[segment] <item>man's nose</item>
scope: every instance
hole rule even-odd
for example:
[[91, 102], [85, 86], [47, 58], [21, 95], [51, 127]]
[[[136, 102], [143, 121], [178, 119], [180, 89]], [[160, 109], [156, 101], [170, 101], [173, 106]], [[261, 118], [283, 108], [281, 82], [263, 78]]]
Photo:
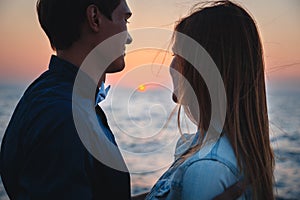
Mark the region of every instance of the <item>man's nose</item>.
[[133, 40], [130, 34], [128, 32], [127, 35], [126, 44], [131, 44]]

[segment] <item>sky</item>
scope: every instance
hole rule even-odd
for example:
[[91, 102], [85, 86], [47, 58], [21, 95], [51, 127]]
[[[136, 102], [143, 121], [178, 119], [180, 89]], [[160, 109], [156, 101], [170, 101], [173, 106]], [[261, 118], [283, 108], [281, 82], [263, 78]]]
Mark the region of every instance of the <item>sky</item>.
[[[46, 36], [39, 25], [35, 8], [36, 0], [0, 0], [0, 83], [17, 83], [28, 84], [32, 81], [47, 68], [51, 54], [56, 54], [52, 50]], [[258, 26], [261, 36], [263, 44], [266, 67], [266, 75], [268, 81], [275, 81], [279, 83], [291, 82], [300, 86], [300, 25], [299, 21], [300, 17], [300, 0], [241, 0], [236, 2], [243, 6], [254, 18]], [[167, 29], [172, 30], [176, 21], [187, 14], [190, 8], [196, 3], [202, 1], [188, 0], [127, 0], [130, 8], [133, 14], [129, 21], [128, 27], [129, 31], [150, 27]], [[114, 84], [127, 72], [145, 63], [151, 62], [156, 54], [152, 52], [135, 51], [127, 53], [125, 71], [123, 72], [108, 76], [108, 81]], [[171, 59], [167, 59], [165, 63], [167, 66]]]

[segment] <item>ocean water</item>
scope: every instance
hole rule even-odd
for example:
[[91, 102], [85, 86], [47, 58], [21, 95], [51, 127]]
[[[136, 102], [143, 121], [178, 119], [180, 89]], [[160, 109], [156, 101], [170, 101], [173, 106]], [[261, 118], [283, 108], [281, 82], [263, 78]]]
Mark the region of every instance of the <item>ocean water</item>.
[[[111, 89], [106, 100], [100, 103], [108, 117], [108, 121], [114, 133], [123, 155], [131, 173], [132, 194], [135, 194], [149, 190], [162, 173], [166, 170], [173, 160], [173, 155], [176, 142], [180, 135], [177, 129], [175, 116], [169, 120], [168, 119], [175, 106], [171, 99], [171, 92], [167, 89], [162, 87], [156, 90], [152, 89], [143, 91], [135, 90], [115, 89]], [[274, 149], [276, 158], [275, 179], [276, 182], [275, 187], [277, 199], [300, 199], [300, 92], [279, 90], [268, 91], [268, 106], [270, 122], [271, 143]], [[24, 92], [25, 86], [0, 85], [0, 142], [16, 104]], [[183, 120], [183, 132], [194, 133], [195, 127], [188, 121]], [[0, 200], [7, 200], [8, 198], [1, 182], [0, 183]]]

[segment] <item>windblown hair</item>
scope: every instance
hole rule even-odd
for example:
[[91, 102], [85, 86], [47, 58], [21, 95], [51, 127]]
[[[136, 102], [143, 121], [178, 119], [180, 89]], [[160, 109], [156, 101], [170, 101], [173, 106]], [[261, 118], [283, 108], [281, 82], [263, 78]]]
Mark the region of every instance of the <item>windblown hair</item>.
[[89, 5], [95, 4], [104, 16], [111, 20], [111, 16], [116, 7], [120, 4], [120, 0], [38, 0], [36, 5], [38, 16], [39, 21], [42, 28], [48, 37], [49, 38], [52, 49], [57, 50], [63, 50], [67, 49], [76, 41], [80, 38], [81, 34], [81, 28], [83, 24], [86, 19], [86, 10]]
[[[201, 6], [197, 5], [187, 17], [183, 18], [176, 24], [175, 31], [182, 33], [190, 37], [199, 43], [209, 54], [217, 66], [223, 80], [227, 97], [227, 106], [225, 123], [222, 131], [228, 136], [237, 158], [239, 166], [245, 177], [245, 182], [251, 186], [253, 193], [253, 199], [274, 199], [273, 187], [274, 179], [274, 156], [270, 143], [268, 114], [267, 109], [264, 68], [263, 52], [259, 34], [255, 23], [251, 16], [241, 6], [229, 1], [218, 1]], [[208, 130], [211, 116], [211, 101], [208, 89], [203, 79], [196, 69], [188, 62], [182, 58], [180, 58], [178, 71], [188, 80], [192, 88], [195, 92], [199, 106], [199, 116], [195, 116], [195, 112], [188, 106], [194, 102], [192, 102], [184, 96], [184, 92], [179, 94], [178, 98], [185, 101], [184, 108], [187, 115], [197, 119], [198, 127], [202, 135], [197, 146], [193, 148], [182, 157], [185, 159], [201, 148], [202, 140], [204, 132]], [[183, 92], [185, 88], [181, 88]]]

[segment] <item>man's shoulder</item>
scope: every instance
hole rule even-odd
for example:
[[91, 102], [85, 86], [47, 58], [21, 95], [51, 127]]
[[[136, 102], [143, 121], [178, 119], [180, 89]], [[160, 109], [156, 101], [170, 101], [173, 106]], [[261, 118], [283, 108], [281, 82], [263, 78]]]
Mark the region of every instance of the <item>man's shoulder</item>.
[[18, 121], [20, 117], [24, 119], [24, 123], [29, 123], [34, 125], [36, 121], [44, 120], [45, 122], [52, 123], [62, 118], [70, 117], [72, 114], [72, 84], [65, 82], [55, 82], [55, 80], [50, 80], [50, 79], [46, 72], [38, 78], [27, 88], [19, 102], [14, 112]]
[[67, 108], [71, 108], [72, 96], [72, 90], [73, 86], [72, 83], [57, 80], [50, 75], [48, 71], [46, 71], [39, 77], [30, 84], [24, 93], [19, 103], [21, 108], [27, 108], [29, 112], [34, 111], [32, 112], [37, 112], [45, 110], [48, 108], [54, 109], [57, 108], [63, 108], [61, 109], [57, 109], [58, 112]]
[[38, 97], [45, 98], [58, 98], [67, 100], [67, 99], [71, 100], [73, 87], [73, 82], [63, 80], [59, 78], [54, 76], [48, 71], [46, 71], [32, 83], [31, 83], [27, 89], [24, 94], [25, 98], [27, 95], [28, 97], [33, 98], [33, 96]]

